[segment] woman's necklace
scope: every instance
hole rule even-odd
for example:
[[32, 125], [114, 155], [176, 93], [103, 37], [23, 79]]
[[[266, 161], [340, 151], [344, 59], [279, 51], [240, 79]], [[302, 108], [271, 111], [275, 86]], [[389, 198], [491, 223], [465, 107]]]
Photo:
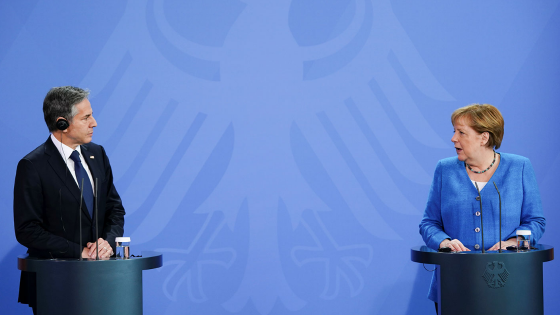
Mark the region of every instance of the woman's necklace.
[[496, 160], [496, 153], [493, 149], [494, 153], [494, 158], [490, 166], [484, 170], [482, 171], [474, 171], [470, 166], [470, 165], [465, 162], [469, 170], [475, 173], [480, 174], [484, 173], [490, 169], [494, 164]]

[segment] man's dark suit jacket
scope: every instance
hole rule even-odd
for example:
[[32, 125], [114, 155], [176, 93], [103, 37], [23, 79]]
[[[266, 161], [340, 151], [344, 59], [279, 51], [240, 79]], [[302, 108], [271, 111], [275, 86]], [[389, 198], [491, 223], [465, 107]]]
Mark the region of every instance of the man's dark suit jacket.
[[[18, 242], [27, 247], [29, 256], [43, 258], [79, 258], [87, 242], [95, 242], [95, 224], [83, 201], [81, 210], [82, 220], [82, 244], [79, 244], [79, 224], [80, 190], [59, 151], [49, 137], [46, 142], [24, 157], [18, 164], [14, 189], [14, 218], [15, 232]], [[86, 162], [91, 172], [93, 179], [98, 181], [97, 193], [98, 223], [99, 232], [98, 236], [108, 241], [114, 252], [115, 248], [115, 237], [123, 236], [125, 212], [120, 198], [113, 184], [112, 170], [107, 156], [102, 146], [92, 143], [81, 145], [82, 162]], [[32, 305], [36, 304], [35, 273], [22, 272], [20, 287], [19, 302]]]

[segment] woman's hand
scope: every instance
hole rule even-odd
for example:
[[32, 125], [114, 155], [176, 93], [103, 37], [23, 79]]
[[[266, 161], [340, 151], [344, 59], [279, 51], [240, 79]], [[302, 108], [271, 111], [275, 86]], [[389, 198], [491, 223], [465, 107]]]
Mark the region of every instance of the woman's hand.
[[462, 242], [457, 239], [452, 240], [446, 239], [440, 243], [439, 248], [445, 247], [449, 247], [453, 251], [461, 252], [462, 251], [471, 251], [463, 245]]
[[[501, 249], [505, 249], [509, 246], [517, 246], [517, 241], [515, 237], [514, 237], [502, 242], [502, 245]], [[500, 243], [498, 242], [490, 248], [489, 247], [488, 251], [496, 251], [500, 249]]]

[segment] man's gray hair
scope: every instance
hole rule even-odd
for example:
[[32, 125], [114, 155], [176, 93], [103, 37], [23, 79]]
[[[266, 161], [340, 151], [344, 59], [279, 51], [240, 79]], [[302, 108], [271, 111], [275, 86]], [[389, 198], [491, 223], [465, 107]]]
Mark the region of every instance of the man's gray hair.
[[68, 121], [69, 125], [78, 111], [75, 105], [88, 98], [90, 91], [71, 86], [64, 86], [62, 87], [55, 87], [49, 90], [43, 102], [43, 112], [45, 121], [50, 132], [58, 130], [56, 126], [57, 118], [62, 117]]

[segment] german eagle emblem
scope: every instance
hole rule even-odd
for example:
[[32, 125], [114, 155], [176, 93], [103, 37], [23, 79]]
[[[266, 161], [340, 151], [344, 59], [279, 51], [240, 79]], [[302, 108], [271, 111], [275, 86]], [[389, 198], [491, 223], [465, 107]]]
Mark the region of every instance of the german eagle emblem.
[[482, 277], [483, 277], [489, 287], [494, 288], [499, 288], [504, 287], [507, 280], [509, 276], [509, 273], [505, 266], [503, 262], [494, 261], [487, 264], [485, 271]]

